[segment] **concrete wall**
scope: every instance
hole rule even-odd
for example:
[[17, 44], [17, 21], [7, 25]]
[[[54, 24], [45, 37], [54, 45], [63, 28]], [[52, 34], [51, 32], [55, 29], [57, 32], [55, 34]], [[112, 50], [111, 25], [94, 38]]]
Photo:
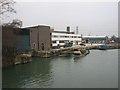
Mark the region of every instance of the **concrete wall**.
[[50, 28], [49, 26], [37, 26], [35, 27], [31, 27], [30, 30], [30, 47], [31, 49], [40, 50], [40, 51], [43, 50], [49, 50], [51, 47], [51, 41]]
[[15, 45], [15, 41], [16, 39], [13, 31], [13, 27], [2, 27], [2, 65], [3, 67], [13, 65], [14, 64], [14, 60], [15, 54], [14, 56]]

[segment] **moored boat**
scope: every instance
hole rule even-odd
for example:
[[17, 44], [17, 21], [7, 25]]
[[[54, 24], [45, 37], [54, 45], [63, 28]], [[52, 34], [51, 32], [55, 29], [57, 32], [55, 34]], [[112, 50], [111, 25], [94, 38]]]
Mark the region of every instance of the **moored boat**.
[[76, 55], [82, 55], [81, 51], [78, 49], [74, 49], [74, 50], [73, 54]]
[[108, 46], [106, 45], [100, 45], [99, 48], [101, 50], [107, 50], [108, 48]]
[[85, 49], [79, 50], [80, 49], [75, 49], [73, 53], [75, 56], [85, 56], [90, 53], [89, 49]]

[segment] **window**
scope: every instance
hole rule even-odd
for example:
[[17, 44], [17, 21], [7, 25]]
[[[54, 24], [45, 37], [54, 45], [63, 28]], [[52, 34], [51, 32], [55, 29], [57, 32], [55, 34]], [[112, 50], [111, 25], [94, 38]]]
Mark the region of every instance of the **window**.
[[59, 37], [64, 38], [66, 36], [61, 36]]
[[59, 37], [57, 35], [53, 35], [52, 37]]
[[37, 44], [33, 43], [33, 49], [36, 49], [36, 45]]
[[69, 38], [69, 36], [65, 36], [65, 38]]
[[74, 36], [74, 38], [77, 38], [77, 36]]
[[64, 43], [64, 41], [59, 41], [59, 43]]
[[52, 41], [52, 43], [56, 43], [56, 41]]

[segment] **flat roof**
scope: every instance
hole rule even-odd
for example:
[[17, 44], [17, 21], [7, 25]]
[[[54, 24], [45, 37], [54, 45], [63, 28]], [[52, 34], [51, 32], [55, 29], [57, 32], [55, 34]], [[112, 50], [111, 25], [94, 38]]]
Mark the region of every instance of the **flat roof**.
[[28, 26], [20, 28], [22, 29], [27, 28], [31, 28], [42, 27], [51, 27], [48, 25], [34, 25], [32, 26]]
[[63, 33], [70, 34], [75, 32], [71, 32], [63, 31], [52, 31], [52, 33]]
[[82, 38], [106, 38], [108, 36], [82, 36]]

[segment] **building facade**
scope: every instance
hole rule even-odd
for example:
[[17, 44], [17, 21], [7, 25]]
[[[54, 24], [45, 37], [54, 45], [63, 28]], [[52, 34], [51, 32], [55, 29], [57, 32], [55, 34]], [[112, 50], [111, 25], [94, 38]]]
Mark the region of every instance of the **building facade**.
[[40, 25], [37, 26], [28, 28], [30, 32], [29, 31], [30, 37], [30, 48], [36, 50], [40, 51], [43, 50], [49, 50], [51, 47], [51, 35], [50, 26], [38, 26]]
[[52, 46], [53, 48], [59, 46], [64, 46], [68, 43], [72, 43], [72, 45], [76, 45], [80, 44], [82, 39], [81, 35], [77, 34], [74, 34], [74, 32], [70, 32], [70, 27], [67, 27], [67, 30], [63, 32], [59, 31], [52, 31], [52, 35], [51, 40], [52, 38]]
[[38, 51], [45, 50], [49, 50], [51, 47], [51, 38], [50, 27], [48, 26], [41, 26], [40, 25], [31, 27], [22, 28], [17, 35], [17, 45], [16, 45], [18, 50], [20, 51], [20, 50], [24, 51], [25, 50], [34, 50]]

